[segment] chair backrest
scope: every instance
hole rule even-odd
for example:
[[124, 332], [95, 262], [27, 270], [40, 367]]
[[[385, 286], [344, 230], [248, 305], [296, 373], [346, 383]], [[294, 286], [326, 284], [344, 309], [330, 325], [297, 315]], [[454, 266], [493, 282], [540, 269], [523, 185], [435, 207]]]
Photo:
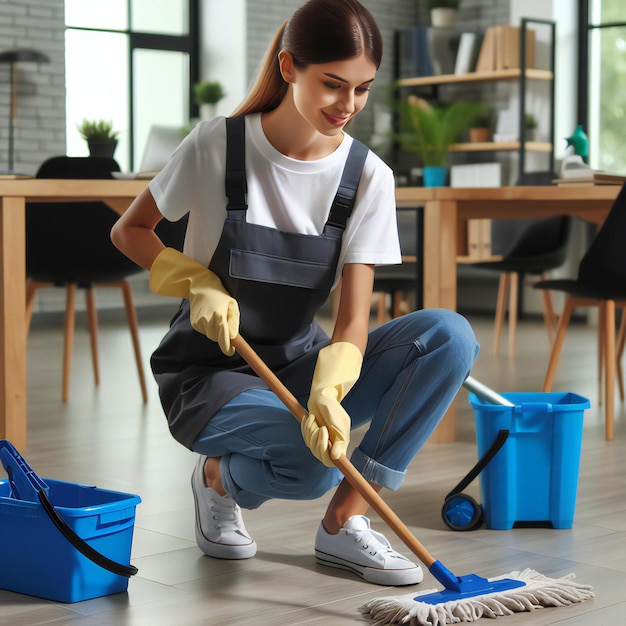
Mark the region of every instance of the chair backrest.
[[[69, 202], [65, 203], [28, 203], [26, 213], [26, 270], [28, 278], [61, 284], [72, 282], [87, 284], [98, 281], [120, 280], [143, 270], [115, 248], [110, 239], [110, 230], [119, 216], [103, 202]], [[102, 157], [75, 157], [59, 156], [47, 160], [41, 165], [37, 174], [37, 178], [82, 179], [104, 179], [113, 178], [111, 172], [121, 170], [115, 159]]]
[[604, 222], [593, 239], [578, 268], [578, 280], [583, 283], [611, 289], [617, 287], [622, 294], [626, 294], [626, 256], [624, 252], [624, 243], [626, 239], [626, 183], [619, 193]]
[[[571, 216], [564, 215], [547, 218], [503, 219], [494, 219], [491, 226], [492, 252], [501, 255], [505, 258], [536, 257], [545, 257], [545, 261], [549, 266], [544, 269], [558, 268], [565, 261], [571, 228], [572, 220]], [[534, 186], [551, 184], [556, 175], [549, 172], [526, 172], [517, 181], [518, 186]]]

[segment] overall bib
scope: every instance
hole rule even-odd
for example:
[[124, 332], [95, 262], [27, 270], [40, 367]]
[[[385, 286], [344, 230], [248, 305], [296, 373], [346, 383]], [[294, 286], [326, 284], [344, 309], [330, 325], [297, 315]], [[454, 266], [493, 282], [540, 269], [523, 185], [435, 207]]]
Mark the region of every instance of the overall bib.
[[[246, 222], [245, 119], [240, 117], [227, 119], [226, 194], [228, 198], [227, 215], [219, 242], [209, 266], [240, 306], [240, 333], [265, 362], [297, 397], [307, 397], [318, 353], [330, 340], [313, 318], [328, 298], [334, 282], [344, 229], [351, 212], [368, 148], [354, 139], [352, 144], [335, 198], [322, 234], [318, 236], [284, 232]], [[216, 343], [194, 330], [190, 323], [188, 301], [184, 300], [172, 321], [170, 328], [151, 358], [151, 366], [159, 387], [160, 398], [173, 436], [188, 448], [213, 415], [225, 404], [246, 390], [267, 388], [239, 355], [225, 356]]]

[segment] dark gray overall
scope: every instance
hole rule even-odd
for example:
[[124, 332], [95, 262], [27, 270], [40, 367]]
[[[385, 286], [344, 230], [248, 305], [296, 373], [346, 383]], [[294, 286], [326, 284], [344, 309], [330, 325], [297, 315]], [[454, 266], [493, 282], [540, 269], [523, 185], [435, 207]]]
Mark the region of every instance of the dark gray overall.
[[[227, 216], [219, 242], [209, 266], [240, 306], [240, 334], [298, 398], [307, 398], [318, 352], [330, 340], [313, 317], [328, 298], [334, 281], [341, 247], [341, 238], [352, 209], [363, 166], [368, 153], [368, 148], [354, 139], [345, 165], [339, 187], [322, 234], [318, 236], [284, 232], [268, 227], [250, 224], [246, 220], [245, 121], [243, 117], [227, 119], [226, 192], [228, 199]], [[173, 436], [188, 448], [208, 421], [222, 406], [245, 390], [266, 387], [239, 355], [229, 357], [223, 354], [217, 344], [192, 328], [189, 317], [189, 303], [185, 299], [173, 319], [168, 332], [151, 358], [151, 366], [159, 387], [160, 398]]]

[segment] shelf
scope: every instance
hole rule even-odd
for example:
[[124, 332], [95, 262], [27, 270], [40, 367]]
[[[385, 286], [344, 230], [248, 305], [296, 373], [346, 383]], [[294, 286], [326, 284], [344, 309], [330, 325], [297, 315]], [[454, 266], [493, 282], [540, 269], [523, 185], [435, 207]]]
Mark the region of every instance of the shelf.
[[[449, 74], [400, 79], [396, 82], [398, 86], [409, 87], [438, 85], [449, 84], [473, 82], [483, 82], [505, 80], [518, 80], [521, 76], [521, 69], [514, 69], [500, 70], [489, 72], [476, 72], [460, 75]], [[530, 68], [525, 71], [526, 79], [543, 80], [548, 81], [553, 79], [553, 71]]]
[[[458, 152], [475, 152], [498, 151], [516, 151], [520, 149], [521, 145], [520, 141], [509, 141], [505, 142], [478, 142], [454, 144], [449, 151]], [[552, 145], [548, 142], [527, 142], [524, 144], [525, 150], [532, 152], [549, 153], [552, 151]]]

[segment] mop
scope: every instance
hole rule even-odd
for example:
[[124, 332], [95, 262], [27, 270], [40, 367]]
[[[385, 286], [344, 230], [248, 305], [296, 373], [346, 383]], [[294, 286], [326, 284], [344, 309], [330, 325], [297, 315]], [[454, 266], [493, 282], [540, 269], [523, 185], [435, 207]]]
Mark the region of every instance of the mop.
[[[595, 597], [591, 586], [575, 582], [573, 574], [558, 579], [548, 578], [531, 569], [516, 571], [501, 577], [484, 578], [474, 574], [457, 576], [431, 555], [344, 455], [332, 461], [349, 482], [400, 539], [427, 567], [436, 580], [445, 587], [442, 591], [431, 590], [399, 597], [376, 598], [359, 608], [361, 612], [374, 626], [384, 626], [396, 624], [434, 626], [474, 621], [483, 617], [493, 618], [545, 607], [559, 607], [581, 602]], [[309, 414], [242, 337], [238, 335], [230, 341], [240, 355], [278, 397], [300, 422]], [[510, 405], [508, 400], [469, 377], [463, 385], [492, 402]]]

